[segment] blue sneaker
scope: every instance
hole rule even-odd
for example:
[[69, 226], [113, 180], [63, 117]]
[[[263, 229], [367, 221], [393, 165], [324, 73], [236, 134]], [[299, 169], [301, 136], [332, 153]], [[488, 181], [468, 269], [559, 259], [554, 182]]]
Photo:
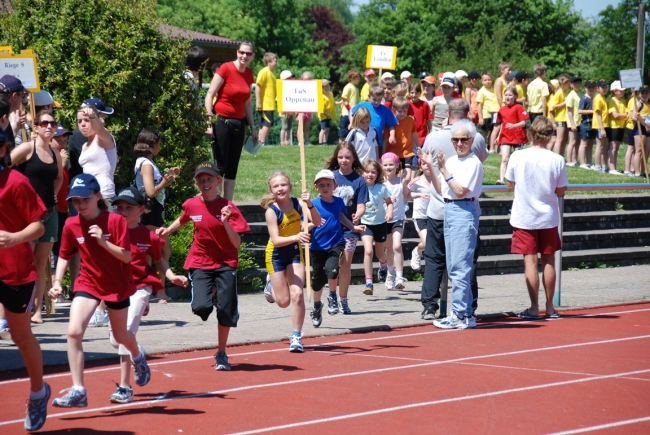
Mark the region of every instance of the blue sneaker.
[[216, 361], [215, 370], [220, 371], [229, 371], [231, 370], [231, 366], [228, 361], [228, 357], [225, 352], [226, 351], [220, 351], [215, 355]]
[[300, 353], [304, 352], [304, 350], [302, 342], [302, 338], [300, 335], [292, 334], [291, 336], [290, 343], [290, 347], [289, 351], [293, 353]]
[[340, 298], [341, 308], [341, 312], [346, 315], [351, 314], [352, 314], [352, 312], [349, 307], [347, 298]]
[[121, 387], [118, 383], [116, 392], [111, 395], [109, 399], [110, 403], [128, 403], [133, 401], [134, 399], [133, 391], [132, 387]]
[[373, 283], [369, 282], [366, 282], [363, 292], [366, 295], [373, 295], [374, 286]]
[[382, 269], [381, 265], [377, 273], [378, 281], [381, 281], [379, 282], [385, 281], [388, 274], [388, 269], [386, 264]]
[[339, 312], [339, 307], [337, 297], [335, 292], [330, 291], [328, 295], [328, 314], [333, 315], [338, 314]]
[[45, 396], [39, 399], [31, 400], [28, 401], [28, 405], [24, 427], [26, 431], [30, 432], [39, 430], [45, 423], [47, 416], [47, 404], [51, 395], [51, 390], [49, 384], [43, 383], [46, 391]]
[[61, 392], [68, 391], [63, 397], [54, 399], [51, 405], [58, 407], [70, 408], [75, 407], [88, 407], [87, 396], [86, 391], [79, 391], [73, 387], [66, 390], [62, 390]]
[[141, 357], [138, 361], [132, 360], [133, 365], [134, 369], [134, 380], [138, 386], [145, 386], [149, 382], [151, 375], [149, 367], [146, 361], [146, 354], [144, 350], [141, 346], [137, 346], [140, 352]]

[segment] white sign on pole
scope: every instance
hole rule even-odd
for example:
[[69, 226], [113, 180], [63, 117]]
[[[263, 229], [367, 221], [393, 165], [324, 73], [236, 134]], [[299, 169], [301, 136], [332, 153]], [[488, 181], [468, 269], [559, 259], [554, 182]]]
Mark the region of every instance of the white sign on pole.
[[321, 80], [284, 80], [278, 79], [276, 89], [278, 108], [278, 112], [293, 113], [322, 113], [324, 110], [323, 105], [322, 88], [322, 84]]
[[619, 77], [623, 88], [637, 88], [643, 85], [642, 74], [642, 69], [632, 69], [630, 70], [623, 70], [619, 71]]
[[369, 45], [367, 48], [366, 68], [372, 68], [394, 70], [396, 62], [397, 47], [389, 46]]
[[9, 47], [0, 47], [0, 52], [4, 52], [5, 54], [0, 53], [0, 77], [7, 74], [16, 77], [22, 82], [23, 86], [32, 92], [36, 92], [40, 91], [40, 83], [37, 69], [37, 65], [35, 56], [31, 50], [24, 50], [19, 54], [12, 54]]

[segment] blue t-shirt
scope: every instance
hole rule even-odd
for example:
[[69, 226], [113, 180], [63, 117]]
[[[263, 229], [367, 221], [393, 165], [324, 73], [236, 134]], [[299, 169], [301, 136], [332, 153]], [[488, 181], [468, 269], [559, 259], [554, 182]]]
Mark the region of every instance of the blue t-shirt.
[[314, 251], [326, 251], [331, 249], [338, 244], [344, 242], [342, 227], [340, 220], [340, 214], [346, 211], [345, 205], [342, 199], [338, 197], [334, 197], [332, 202], [323, 201], [320, 197], [312, 201], [313, 206], [319, 211], [321, 218], [325, 220], [325, 223], [318, 227], [314, 227], [310, 245], [310, 249]]
[[372, 186], [368, 186], [368, 190], [370, 199], [366, 204], [366, 210], [361, 220], [361, 223], [367, 225], [377, 225], [386, 222], [386, 209], [384, 206], [386, 203], [386, 199], [390, 199], [390, 192], [384, 183], [377, 183]]
[[[579, 103], [578, 110], [593, 110], [593, 99], [585, 94], [580, 99]], [[583, 114], [581, 124], [587, 124], [591, 125], [592, 123], [593, 114]]]
[[[365, 180], [356, 171], [344, 176], [340, 172], [340, 170], [335, 170], [334, 173], [338, 186], [333, 195], [341, 198], [344, 202], [346, 208], [345, 215], [352, 222], [352, 215], [356, 213], [358, 203], [364, 204], [369, 200], [368, 189]], [[344, 237], [360, 237], [360, 235], [345, 227], [342, 227]]]
[[371, 115], [371, 127], [376, 128], [379, 134], [377, 138], [380, 146], [383, 146], [383, 133], [385, 127], [393, 127], [398, 124], [398, 121], [392, 110], [382, 104], [376, 107], [370, 102], [366, 101], [358, 104], [352, 108], [351, 114], [354, 115], [359, 108], [362, 107], [368, 109]]

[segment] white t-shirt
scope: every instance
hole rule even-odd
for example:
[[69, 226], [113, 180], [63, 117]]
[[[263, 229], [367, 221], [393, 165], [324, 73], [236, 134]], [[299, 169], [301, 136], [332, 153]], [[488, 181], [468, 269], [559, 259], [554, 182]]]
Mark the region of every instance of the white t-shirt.
[[363, 130], [359, 128], [352, 129], [345, 140], [352, 143], [356, 151], [361, 163], [365, 163], [368, 160], [377, 160], [376, 151], [375, 147], [378, 146], [377, 131], [372, 127], [370, 127], [367, 134], [363, 132]]
[[[425, 194], [430, 194], [430, 185], [433, 184], [422, 175], [415, 178], [408, 183], [408, 188], [412, 193]], [[430, 195], [429, 198], [418, 197], [413, 199], [413, 212], [412, 219], [427, 219], [427, 210], [430, 199]]]
[[389, 223], [397, 222], [397, 221], [405, 219], [406, 204], [405, 204], [403, 192], [403, 182], [402, 178], [398, 178], [397, 184], [393, 184], [388, 181], [384, 183], [388, 190], [390, 194], [391, 198], [396, 196], [396, 200], [393, 203], [394, 208], [393, 211], [393, 219]]
[[510, 181], [515, 182], [515, 193], [512, 207], [510, 223], [515, 228], [532, 230], [553, 228], [559, 226], [559, 209], [557, 197], [555, 193], [556, 188], [569, 186], [563, 157], [558, 155], [551, 151], [539, 148], [529, 148], [511, 154], [505, 178]]
[[[162, 175], [159, 169], [155, 163], [149, 159], [145, 157], [139, 157], [136, 161], [134, 170], [135, 172], [136, 185], [138, 189], [144, 189], [143, 177], [141, 171], [141, 167], [144, 165], [151, 165], [153, 168], [154, 186], [158, 186], [162, 179]], [[156, 196], [156, 200], [162, 205], [164, 205], [165, 197], [165, 191], [163, 188], [160, 193]]]
[[[460, 158], [456, 155], [449, 157], [445, 162], [445, 166], [450, 175], [453, 176], [453, 180], [457, 182], [463, 187], [470, 190], [463, 198], [473, 198], [478, 199], [482, 191], [483, 169], [481, 162], [472, 151], [467, 157]], [[444, 177], [440, 172], [439, 177], [441, 181], [441, 197], [448, 199], [462, 199], [457, 196], [445, 181]]]

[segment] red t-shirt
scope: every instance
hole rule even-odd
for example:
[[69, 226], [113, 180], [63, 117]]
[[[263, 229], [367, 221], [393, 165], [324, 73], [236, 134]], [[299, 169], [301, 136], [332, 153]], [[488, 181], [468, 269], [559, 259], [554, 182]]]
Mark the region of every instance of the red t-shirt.
[[63, 229], [59, 257], [68, 260], [78, 251], [81, 259], [81, 265], [79, 275], [74, 285], [74, 291], [82, 291], [108, 302], [121, 302], [136, 292], [136, 290], [132, 277], [130, 264], [120, 261], [98, 244], [97, 239], [88, 234], [90, 226], [97, 225], [102, 229], [103, 237], [113, 244], [121, 248], [130, 250], [130, 240], [126, 220], [118, 214], [102, 210], [96, 219], [87, 220], [78, 215], [67, 219]]
[[254, 82], [254, 78], [252, 70], [247, 67], [243, 73], [238, 70], [233, 62], [228, 62], [221, 65], [216, 73], [223, 78], [224, 82], [217, 94], [217, 101], [214, 106], [214, 111], [220, 116], [227, 118], [234, 118], [241, 119], [245, 117], [245, 103], [251, 98], [251, 86]]
[[128, 229], [132, 258], [130, 263], [132, 277], [137, 289], [147, 286], [151, 286], [153, 291], [162, 290], [164, 286], [155, 270], [148, 261], [147, 256], [149, 256], [155, 261], [159, 261], [162, 257], [162, 248], [166, 242], [144, 225], [141, 225], [133, 229]]
[[185, 269], [195, 268], [200, 269], [216, 269], [226, 265], [234, 268], [238, 268], [238, 249], [232, 245], [221, 220], [221, 209], [228, 205], [233, 206], [229, 222], [234, 231], [240, 234], [248, 232], [250, 228], [239, 210], [232, 202], [221, 197], [210, 203], [205, 203], [200, 196], [188, 199], [182, 206], [183, 210], [179, 221], [184, 224], [192, 220], [194, 224], [194, 237], [193, 242], [184, 265]]
[[69, 190], [69, 175], [68, 168], [63, 168], [63, 182], [56, 196], [57, 200], [56, 207], [57, 205], [57, 211], [61, 213], [68, 213], [68, 204], [67, 197]]
[[[18, 171], [5, 167], [0, 172], [0, 230], [12, 233], [21, 231], [34, 222], [44, 219], [47, 214], [47, 209], [27, 178]], [[0, 280], [11, 286], [16, 286], [36, 281], [37, 275], [33, 253], [29, 242], [24, 242], [8, 248], [0, 249]]]
[[[393, 100], [389, 100], [391, 101], [386, 101], [382, 104], [385, 106], [392, 110], [393, 110]], [[407, 115], [415, 117], [415, 113], [413, 109], [414, 108], [409, 105]]]
[[419, 141], [419, 145], [423, 145], [425, 139], [428, 134], [427, 123], [428, 120], [432, 120], [433, 118], [430, 107], [428, 103], [422, 100], [418, 100], [417, 104], [409, 100], [409, 104], [415, 114], [416, 128], [418, 135]]
[[511, 106], [504, 105], [500, 109], [496, 121], [502, 123], [501, 131], [498, 143], [501, 144], [518, 145], [527, 143], [528, 141], [525, 131], [525, 127], [510, 129], [506, 128], [506, 124], [509, 123], [515, 124], [529, 119], [529, 116], [525, 109], [520, 104], [515, 104]]

